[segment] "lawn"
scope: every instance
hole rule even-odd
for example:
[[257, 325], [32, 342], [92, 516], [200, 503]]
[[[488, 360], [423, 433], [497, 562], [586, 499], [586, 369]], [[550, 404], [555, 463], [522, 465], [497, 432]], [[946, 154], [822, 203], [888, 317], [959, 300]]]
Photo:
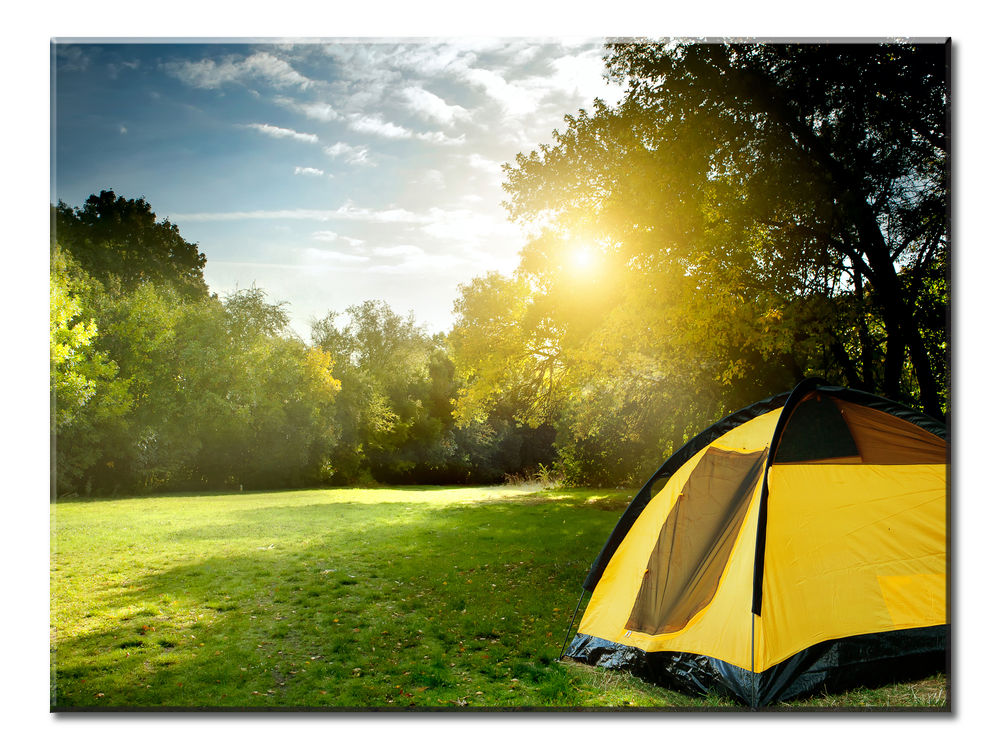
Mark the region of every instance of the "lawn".
[[[51, 506], [51, 705], [56, 709], [84, 707], [267, 708], [483, 708], [732, 707], [728, 700], [691, 698], [644, 683], [631, 676], [557, 661], [586, 571], [631, 497], [624, 492], [514, 487], [342, 489], [208, 495], [182, 495], [62, 502]], [[921, 682], [800, 701], [796, 706], [868, 708], [948, 706], [947, 681], [939, 675]]]

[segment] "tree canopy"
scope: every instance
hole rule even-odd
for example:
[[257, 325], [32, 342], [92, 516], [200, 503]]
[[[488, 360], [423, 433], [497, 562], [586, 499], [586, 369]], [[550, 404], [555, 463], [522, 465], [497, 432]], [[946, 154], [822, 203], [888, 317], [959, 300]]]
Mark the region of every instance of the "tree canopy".
[[[495, 372], [498, 352], [519, 368], [515, 382], [533, 382], [535, 396], [557, 404], [579, 440], [595, 441], [605, 432], [610, 446], [646, 441], [668, 451], [687, 435], [751, 401], [788, 388], [808, 374], [882, 394], [942, 419], [948, 410], [950, 374], [945, 326], [948, 302], [948, 46], [941, 44], [782, 44], [631, 41], [609, 44], [606, 57], [609, 75], [627, 87], [622, 103], [567, 117], [565, 130], [505, 168], [508, 214], [531, 231], [514, 281], [484, 278], [464, 287], [455, 311], [480, 342], [457, 350], [472, 385], [458, 410], [468, 412], [502, 388]], [[507, 283], [530, 290], [526, 300], [495, 321], [483, 289]], [[520, 326], [521, 345], [504, 332]]]
[[128, 199], [116, 195], [113, 190], [103, 191], [98, 195], [91, 195], [81, 208], [71, 208], [61, 200], [52, 210], [55, 236], [64, 248], [70, 248], [75, 259], [91, 276], [105, 283], [115, 278], [126, 290], [133, 289], [144, 280], [173, 284], [187, 299], [207, 295], [208, 289], [203, 277], [206, 258], [198, 249], [197, 244], [186, 241], [180, 234], [177, 225], [165, 219], [159, 222], [146, 198]]

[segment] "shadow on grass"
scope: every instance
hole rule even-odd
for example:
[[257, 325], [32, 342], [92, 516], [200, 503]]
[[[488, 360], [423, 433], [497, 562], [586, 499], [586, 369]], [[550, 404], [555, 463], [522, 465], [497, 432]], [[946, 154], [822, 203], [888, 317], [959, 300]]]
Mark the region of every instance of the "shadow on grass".
[[[56, 640], [53, 703], [56, 708], [81, 706], [230, 708], [548, 705], [571, 701], [562, 668], [554, 664], [582, 580], [615, 520], [606, 513], [556, 502], [514, 506], [503, 502], [440, 507], [384, 502], [339, 502], [236, 510], [237, 518], [163, 531], [160, 542], [190, 544], [185, 560], [160, 571], [109, 583], [83, 620], [72, 624], [80, 634]], [[207, 543], [229, 548], [227, 554], [198, 555]]]

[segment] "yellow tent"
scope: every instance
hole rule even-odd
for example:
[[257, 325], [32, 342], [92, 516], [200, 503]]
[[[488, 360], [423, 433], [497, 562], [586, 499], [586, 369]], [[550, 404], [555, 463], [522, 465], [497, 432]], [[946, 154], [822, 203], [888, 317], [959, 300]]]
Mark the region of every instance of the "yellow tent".
[[794, 390], [739, 411], [692, 439], [654, 474], [626, 510], [591, 569], [583, 588], [593, 593], [567, 656], [601, 666], [628, 668], [671, 687], [695, 693], [715, 690], [757, 706], [823, 689], [832, 690], [944, 668], [948, 651], [947, 548], [947, 486], [950, 448], [944, 424], [883, 398], [809, 379]]

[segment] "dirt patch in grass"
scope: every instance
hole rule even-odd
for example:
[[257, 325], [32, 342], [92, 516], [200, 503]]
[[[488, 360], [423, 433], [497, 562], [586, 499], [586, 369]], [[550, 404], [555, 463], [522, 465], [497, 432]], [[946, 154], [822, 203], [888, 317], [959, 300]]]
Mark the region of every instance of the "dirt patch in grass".
[[596, 494], [589, 497], [585, 502], [587, 507], [591, 507], [597, 510], [608, 511], [623, 512], [628, 506], [632, 499], [632, 495], [628, 495], [616, 492], [607, 494]]

